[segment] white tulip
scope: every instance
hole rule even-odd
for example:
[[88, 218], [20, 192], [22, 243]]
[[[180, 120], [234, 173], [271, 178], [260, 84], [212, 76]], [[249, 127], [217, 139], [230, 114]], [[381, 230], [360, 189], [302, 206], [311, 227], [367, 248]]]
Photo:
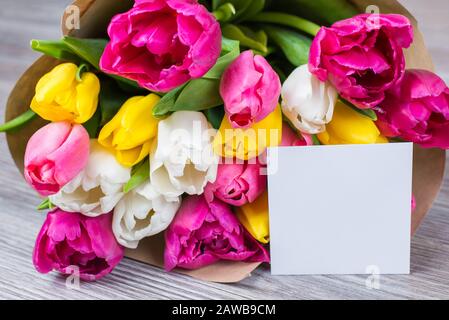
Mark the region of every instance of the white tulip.
[[282, 89], [282, 109], [284, 114], [298, 130], [305, 133], [312, 134], [317, 134], [325, 131], [326, 124], [332, 120], [334, 109], [338, 96], [336, 89], [328, 82], [321, 82], [319, 79], [309, 72], [307, 65], [303, 65], [294, 70], [284, 83]]
[[150, 155], [150, 179], [152, 184], [158, 192], [165, 196], [170, 198], [179, 196], [184, 193], [192, 195], [202, 194], [207, 183], [215, 181], [216, 177], [219, 157], [214, 154], [212, 144], [213, 139], [216, 134], [216, 130], [212, 129], [203, 113], [190, 111], [178, 111], [159, 123], [157, 140]]
[[152, 236], [165, 230], [169, 225], [173, 219], [181, 204], [181, 197], [167, 199], [156, 191], [149, 181], [131, 191], [122, 198], [114, 209], [113, 218], [113, 231], [118, 242], [125, 247], [133, 249], [137, 248], [139, 241], [144, 238]]
[[123, 187], [129, 181], [131, 174], [131, 169], [123, 166], [117, 162], [114, 154], [103, 147], [95, 140], [91, 140], [89, 160], [85, 169], [73, 180], [62, 188], [58, 194], [49, 197], [51, 202], [62, 210], [69, 212], [78, 212], [90, 217], [94, 217], [111, 212], [115, 206], [123, 196]]

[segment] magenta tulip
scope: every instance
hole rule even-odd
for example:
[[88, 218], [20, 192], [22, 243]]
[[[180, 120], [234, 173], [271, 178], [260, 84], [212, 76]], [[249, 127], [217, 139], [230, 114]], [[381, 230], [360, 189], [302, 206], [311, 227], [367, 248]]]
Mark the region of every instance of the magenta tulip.
[[269, 262], [269, 255], [265, 248], [254, 239], [242, 226], [228, 205], [218, 200], [208, 203], [203, 196], [190, 196], [184, 199], [180, 209], [165, 235], [166, 243], [164, 257], [166, 270], [170, 271], [176, 267], [187, 269], [197, 269], [211, 264], [221, 260], [252, 262]]
[[30, 139], [26, 148], [24, 163], [24, 173], [26, 181], [43, 196], [47, 196], [55, 194], [65, 185], [78, 175], [84, 168], [87, 163], [89, 155], [89, 135], [82, 125], [75, 124], [71, 124], [67, 122], [55, 122], [47, 125], [37, 131]]
[[311, 47], [309, 65], [309, 70], [322, 81], [329, 80], [336, 88], [343, 97], [361, 108], [372, 108], [377, 106], [384, 100], [384, 91], [392, 87], [402, 79], [405, 69], [405, 61], [403, 48], [408, 48], [413, 40], [413, 29], [409, 20], [402, 15], [390, 14], [373, 15], [369, 14], [363, 14], [338, 22], [330, 27], [322, 27], [313, 42]]
[[138, 82], [140, 86], [159, 92], [167, 92], [185, 83], [191, 79], [200, 78], [214, 66], [220, 54], [221, 48], [221, 32], [219, 24], [208, 10], [194, 0], [136, 0], [134, 7], [127, 12], [118, 15], [113, 18], [109, 26], [108, 31], [111, 41], [107, 46], [100, 61], [100, 67], [104, 72], [121, 76]]
[[403, 80], [398, 86], [388, 92], [385, 100], [379, 108], [377, 125], [385, 136], [390, 137], [399, 137], [405, 140], [413, 142], [425, 147], [435, 147], [445, 149], [449, 149], [449, 89], [443, 80], [432, 72], [421, 70], [407, 70]]
[[292, 130], [288, 124], [284, 123], [283, 125], [281, 146], [285, 147], [286, 146], [308, 146], [313, 145], [313, 140], [311, 136], [309, 134], [301, 133], [301, 136], [296, 133]]
[[69, 213], [56, 209], [48, 214], [46, 219], [37, 238], [33, 256], [33, 262], [37, 270], [42, 273], [47, 273], [53, 270], [56, 270], [63, 274], [69, 275], [79, 271], [79, 275], [81, 279], [89, 281], [94, 281], [110, 273], [113, 269], [121, 260], [124, 254], [124, 249], [117, 242], [112, 231], [112, 214], [107, 214], [93, 218], [77, 213]]
[[223, 74], [220, 87], [220, 93], [225, 105], [225, 110], [230, 123], [235, 128], [248, 128], [254, 123], [262, 120], [275, 110], [280, 96], [281, 88], [281, 83], [279, 77], [264, 57], [258, 55], [254, 56], [253, 51], [249, 50], [240, 54], [240, 56], [230, 64]]
[[266, 190], [267, 183], [266, 170], [262, 171], [262, 166], [258, 163], [246, 163], [225, 164], [225, 163], [219, 165], [217, 173], [217, 177], [214, 183], [209, 183], [205, 189], [205, 197], [208, 202], [212, 202], [215, 197], [233, 206], [241, 206], [254, 201]]

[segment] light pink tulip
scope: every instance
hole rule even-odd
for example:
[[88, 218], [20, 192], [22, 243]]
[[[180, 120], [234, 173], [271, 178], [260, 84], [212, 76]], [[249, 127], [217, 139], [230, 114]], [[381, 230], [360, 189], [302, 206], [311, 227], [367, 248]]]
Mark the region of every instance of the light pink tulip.
[[215, 197], [233, 206], [241, 206], [254, 201], [266, 190], [267, 182], [266, 174], [263, 174], [262, 167], [259, 163], [251, 164], [246, 162], [242, 164], [220, 164], [218, 168], [217, 177], [214, 183], [209, 183], [205, 189], [205, 197], [208, 202], [212, 202]]
[[200, 78], [212, 68], [220, 55], [221, 47], [221, 32], [219, 24], [210, 12], [195, 0], [136, 0], [134, 7], [127, 12], [116, 15], [109, 24], [108, 33], [111, 40], [101, 57], [100, 66], [104, 72], [118, 75], [138, 82], [140, 86], [159, 92], [167, 92], [185, 83], [191, 79]]
[[258, 55], [254, 56], [253, 51], [249, 50], [240, 54], [238, 58], [232, 62], [223, 74], [220, 87], [220, 93], [225, 105], [225, 110], [228, 118], [231, 124], [234, 128], [248, 128], [254, 123], [262, 120], [275, 110], [280, 96], [281, 88], [281, 83], [279, 77], [264, 57]]
[[283, 125], [281, 146], [308, 146], [313, 145], [313, 141], [311, 136], [309, 134], [301, 133], [302, 137], [300, 136], [292, 130], [288, 124], [284, 123]]
[[177, 267], [188, 269], [197, 269], [211, 264], [220, 260], [242, 261], [249, 262], [270, 262], [269, 255], [265, 248], [254, 239], [242, 226], [229, 206], [217, 199], [209, 204], [203, 196], [189, 196], [183, 200], [181, 208], [166, 233], [165, 238], [166, 242], [164, 255], [165, 269], [169, 271]]
[[33, 256], [33, 262], [37, 270], [41, 273], [47, 273], [53, 270], [56, 270], [64, 274], [69, 275], [75, 272], [74, 267], [79, 268], [79, 274], [81, 279], [89, 281], [94, 281], [110, 273], [115, 266], [120, 262], [124, 254], [124, 249], [117, 242], [112, 231], [112, 214], [106, 214], [94, 218], [85, 216], [79, 213], [69, 213], [56, 209], [47, 215], [46, 219], [37, 238]]
[[30, 139], [27, 145], [24, 162], [24, 174], [27, 182], [43, 196], [47, 196], [55, 194], [65, 185], [78, 175], [84, 168], [87, 163], [89, 155], [89, 135], [82, 125], [75, 124], [71, 124], [67, 122], [51, 123], [38, 130]]

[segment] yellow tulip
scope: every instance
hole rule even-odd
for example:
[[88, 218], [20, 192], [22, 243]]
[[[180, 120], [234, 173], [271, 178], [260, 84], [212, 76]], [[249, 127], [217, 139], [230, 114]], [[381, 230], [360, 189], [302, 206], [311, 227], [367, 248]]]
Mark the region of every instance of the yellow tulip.
[[76, 80], [76, 74], [79, 67], [72, 63], [65, 63], [57, 66], [51, 71], [43, 76], [36, 85], [36, 90], [35, 95], [31, 103], [31, 109], [44, 119], [52, 122], [67, 121], [80, 124], [86, 122], [93, 116], [97, 109], [100, 89], [100, 82], [95, 74], [88, 72], [84, 72], [81, 77], [81, 81]]
[[123, 165], [129, 167], [133, 166], [141, 161], [149, 154], [152, 143], [157, 134], [158, 120], [152, 116], [152, 108], [159, 102], [160, 98], [156, 94], [151, 94], [145, 97], [141, 96], [133, 97], [126, 101], [112, 120], [105, 125], [100, 132], [98, 140], [101, 145], [114, 150], [117, 161]]
[[247, 129], [233, 128], [227, 117], [224, 117], [218, 132], [213, 143], [215, 153], [220, 156], [230, 158], [237, 158], [243, 160], [248, 160], [256, 157], [263, 153], [267, 147], [274, 147], [280, 144], [282, 137], [282, 113], [279, 105], [275, 110], [263, 120], [255, 124], [251, 127]]
[[266, 245], [269, 241], [269, 218], [268, 197], [268, 193], [266, 192], [258, 198], [253, 203], [249, 203], [241, 207], [236, 207], [236, 214], [238, 218], [241, 223], [250, 234], [258, 241]]
[[334, 114], [331, 122], [326, 125], [326, 131], [322, 133], [318, 134], [318, 139], [325, 145], [363, 144], [389, 143], [388, 141], [380, 132], [373, 121], [367, 117], [357, 112], [341, 102], [338, 102], [335, 107]]

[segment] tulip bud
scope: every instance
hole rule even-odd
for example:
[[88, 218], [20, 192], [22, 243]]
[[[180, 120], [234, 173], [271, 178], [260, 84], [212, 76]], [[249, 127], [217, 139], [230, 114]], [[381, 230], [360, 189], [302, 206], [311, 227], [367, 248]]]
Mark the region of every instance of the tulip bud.
[[128, 99], [111, 121], [104, 126], [99, 135], [98, 142], [102, 145], [115, 151], [115, 154], [118, 162], [125, 166], [130, 167], [134, 166], [149, 154], [152, 143], [157, 133], [158, 120], [152, 116], [152, 109], [160, 99], [156, 94], [151, 94], [145, 97], [135, 97]]
[[117, 243], [112, 232], [111, 225], [112, 216], [108, 214], [93, 218], [84, 216], [79, 213], [65, 212], [58, 208], [48, 214], [37, 238], [33, 254], [33, 262], [37, 270], [41, 273], [47, 273], [53, 270], [56, 270], [65, 275], [72, 275], [76, 266], [80, 278], [87, 281], [95, 281], [110, 273], [123, 257], [124, 253], [124, 249]]
[[429, 71], [412, 69], [406, 71], [403, 79], [400, 84], [387, 92], [386, 97], [377, 112], [378, 118], [377, 125], [383, 134], [389, 137], [399, 137], [403, 139], [420, 145], [427, 148], [434, 148], [449, 149], [449, 89], [445, 82], [437, 75]]
[[400, 82], [404, 74], [405, 68], [405, 60], [403, 49], [409, 47], [413, 41], [413, 26], [409, 19], [403, 15], [395, 14], [377, 14], [365, 13], [343, 20], [335, 22], [332, 26], [321, 28], [314, 39], [310, 49], [309, 65], [310, 71], [322, 81], [329, 80], [335, 87], [341, 96], [361, 109], [373, 108], [381, 104], [385, 96], [385, 92]]
[[333, 116], [334, 108], [338, 95], [337, 91], [327, 82], [322, 82], [315, 76], [309, 72], [307, 65], [303, 65], [294, 70], [293, 72], [284, 83], [282, 89], [282, 109], [284, 114], [299, 131], [311, 134], [316, 134], [325, 131], [325, 125], [331, 121]]
[[234, 129], [226, 116], [223, 120], [218, 133], [214, 140], [213, 144], [215, 153], [222, 157], [231, 158], [237, 158], [243, 160], [247, 160], [255, 158], [263, 154], [268, 147], [273, 147], [277, 146], [281, 143], [282, 135], [282, 113], [279, 105], [276, 109], [260, 122], [253, 124], [249, 129]]
[[257, 200], [252, 203], [249, 203], [241, 207], [236, 208], [236, 214], [240, 222], [245, 228], [255, 239], [264, 244], [267, 244], [269, 241], [269, 218], [268, 197], [268, 193], [264, 192]]
[[142, 87], [159, 92], [167, 92], [180, 86], [192, 79], [200, 78], [210, 70], [215, 64], [220, 55], [221, 47], [221, 30], [218, 22], [202, 3], [204, 1], [154, 0], [136, 0], [133, 7], [127, 11], [116, 15], [112, 19], [108, 28], [108, 35], [111, 40], [106, 47], [99, 63], [102, 71], [136, 81]]
[[25, 153], [24, 168], [25, 180], [43, 196], [51, 195], [56, 193], [79, 174], [83, 170], [87, 163], [89, 155], [89, 136], [86, 130], [80, 125], [72, 125], [67, 122], [58, 122], [48, 124], [40, 129], [32, 136], [28, 142]]
[[267, 177], [262, 171], [262, 165], [258, 163], [253, 164], [247, 163], [240, 164], [236, 163], [232, 164], [220, 164], [218, 168], [217, 177], [216, 181], [207, 185], [205, 191], [205, 197], [208, 202], [212, 202], [215, 196], [224, 202], [234, 206], [241, 206], [247, 203], [252, 202], [266, 190], [267, 182]]
[[192, 195], [202, 194], [207, 183], [215, 181], [217, 172], [217, 168], [219, 159], [213, 152], [212, 147], [212, 140], [217, 130], [212, 129], [203, 113], [190, 111], [178, 111], [173, 114], [159, 123], [157, 140], [154, 144], [154, 149], [150, 154], [150, 179], [156, 190], [164, 196], [171, 198], [179, 196], [185, 193]]
[[253, 51], [249, 50], [240, 54], [238, 58], [233, 61], [223, 74], [220, 86], [220, 93], [224, 101], [227, 117], [233, 128], [247, 128], [256, 122], [259, 122], [272, 113], [278, 104], [281, 89], [281, 85], [279, 77], [264, 57], [258, 55], [254, 56]]
[[264, 247], [248, 234], [241, 225], [229, 206], [218, 200], [208, 203], [203, 196], [190, 196], [185, 198], [179, 211], [165, 234], [165, 248], [164, 255], [165, 269], [169, 271], [176, 267], [187, 269], [198, 269], [221, 260], [253, 262], [270, 262], [269, 254]]
[[156, 191], [149, 181], [148, 181], [124, 196], [117, 205], [114, 210], [112, 227], [117, 240], [123, 246], [134, 249], [137, 248], [139, 241], [144, 238], [152, 236], [163, 231], [169, 226], [181, 204], [181, 198], [177, 197], [170, 199], [164, 197]]
[[73, 180], [61, 189], [59, 193], [49, 197], [51, 202], [58, 207], [67, 212], [78, 212], [90, 217], [94, 217], [111, 212], [123, 196], [123, 187], [129, 181], [131, 174], [131, 169], [123, 166], [118, 163], [112, 153], [107, 149], [103, 147], [95, 140], [91, 140], [89, 160], [84, 170]]
[[320, 142], [326, 145], [355, 144], [365, 144], [388, 143], [388, 141], [380, 132], [372, 120], [352, 109], [343, 103], [340, 102], [336, 105], [333, 119], [326, 127], [326, 131], [318, 135]]
[[51, 71], [42, 77], [36, 85], [36, 93], [31, 103], [31, 109], [41, 117], [46, 120], [54, 122], [63, 121], [67, 121], [81, 124], [86, 122], [95, 114], [98, 104], [98, 98], [100, 90], [100, 82], [96, 75], [90, 72], [84, 72], [81, 77], [81, 81], [78, 81], [76, 75], [79, 67], [72, 63], [65, 63], [57, 66]]

